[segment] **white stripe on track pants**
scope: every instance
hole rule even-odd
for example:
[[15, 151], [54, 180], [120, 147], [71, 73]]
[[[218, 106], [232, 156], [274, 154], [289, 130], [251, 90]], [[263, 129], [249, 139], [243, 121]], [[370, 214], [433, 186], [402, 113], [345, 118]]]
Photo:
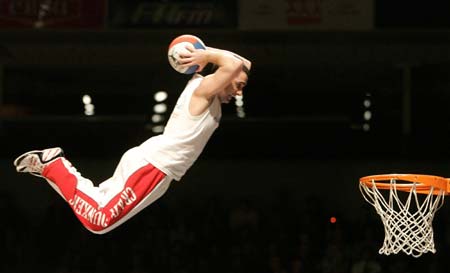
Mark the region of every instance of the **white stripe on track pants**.
[[108, 232], [115, 228], [155, 201], [165, 193], [169, 186], [172, 179], [151, 164], [144, 160], [142, 149], [138, 146], [127, 151], [122, 157], [112, 177], [95, 187], [91, 180], [82, 177], [66, 158], [61, 158], [53, 162], [44, 168], [42, 175], [48, 182], [69, 204], [77, 217], [86, 228], [90, 231], [97, 234], [103, 234]]

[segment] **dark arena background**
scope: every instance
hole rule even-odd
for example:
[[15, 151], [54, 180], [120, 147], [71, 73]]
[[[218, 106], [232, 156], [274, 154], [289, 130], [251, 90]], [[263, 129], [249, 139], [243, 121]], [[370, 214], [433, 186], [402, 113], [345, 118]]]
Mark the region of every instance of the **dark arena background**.
[[[402, 253], [387, 256], [378, 254], [384, 238], [383, 224], [373, 208], [363, 198], [358, 187], [359, 177], [382, 173], [419, 173], [450, 177], [450, 1], [364, 0], [160, 0], [0, 0], [0, 233], [2, 251], [0, 272], [110, 273], [202, 273], [378, 273], [449, 273], [448, 254], [450, 247], [450, 204], [444, 204], [433, 220], [436, 254], [427, 253], [416, 259]], [[198, 160], [180, 182], [173, 183], [163, 197], [118, 228], [104, 235], [93, 235], [82, 226], [62, 198], [42, 179], [14, 172], [13, 160], [23, 152], [58, 146], [63, 148], [67, 157], [82, 174], [98, 184], [111, 176], [120, 157], [126, 150], [161, 132], [176, 99], [190, 77], [172, 70], [167, 60], [167, 46], [178, 35], [187, 33], [198, 36], [208, 45], [237, 52], [253, 61], [253, 69], [242, 102], [224, 105], [222, 122]], [[154, 96], [163, 90], [168, 98]]]

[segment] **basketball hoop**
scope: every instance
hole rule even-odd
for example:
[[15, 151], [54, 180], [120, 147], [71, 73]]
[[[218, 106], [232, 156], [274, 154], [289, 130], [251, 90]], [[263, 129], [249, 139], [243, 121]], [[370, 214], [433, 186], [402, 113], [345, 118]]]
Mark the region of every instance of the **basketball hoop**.
[[432, 224], [436, 211], [443, 205], [445, 195], [449, 194], [450, 184], [450, 179], [437, 176], [413, 174], [385, 174], [381, 175], [373, 175], [360, 178], [359, 187], [365, 200], [375, 208], [383, 223], [385, 232], [385, 236], [383, 246], [379, 249], [379, 253], [387, 255], [399, 253], [401, 251], [416, 258], [427, 252], [435, 253], [434, 237]]

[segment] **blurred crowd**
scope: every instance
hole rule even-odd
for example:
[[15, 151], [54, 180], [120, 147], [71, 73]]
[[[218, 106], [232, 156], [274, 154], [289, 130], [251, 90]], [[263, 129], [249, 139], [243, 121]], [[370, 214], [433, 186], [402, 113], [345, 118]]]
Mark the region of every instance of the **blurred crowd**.
[[[185, 273], [304, 273], [407, 273], [420, 272], [435, 273], [450, 272], [445, 257], [450, 245], [447, 234], [450, 226], [445, 219], [446, 212], [441, 212], [435, 229], [437, 254], [426, 254], [417, 259], [403, 254], [386, 256], [377, 254], [384, 237], [383, 224], [370, 206], [362, 208], [359, 216], [349, 212], [337, 212], [332, 216], [325, 211], [326, 201], [314, 196], [297, 201], [286, 193], [264, 202], [250, 197], [231, 200], [224, 197], [169, 199], [164, 197], [115, 230], [104, 235], [95, 235], [84, 229], [61, 198], [57, 195], [43, 217], [34, 220], [15, 206], [11, 196], [2, 193], [0, 206], [3, 217], [1, 224], [1, 244], [4, 249], [0, 272], [95, 273], [142, 273], [146, 272]], [[335, 217], [335, 221], [330, 221], [330, 217]]]

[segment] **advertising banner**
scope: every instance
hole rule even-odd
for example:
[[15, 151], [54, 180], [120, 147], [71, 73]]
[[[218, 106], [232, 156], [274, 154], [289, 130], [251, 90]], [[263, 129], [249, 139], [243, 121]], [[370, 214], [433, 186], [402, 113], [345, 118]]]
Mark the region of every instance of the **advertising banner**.
[[372, 29], [374, 25], [374, 4], [373, 0], [239, 0], [239, 29], [246, 30], [270, 30], [283, 29], [287, 30], [296, 29], [351, 30], [362, 29]]
[[201, 0], [189, 0], [191, 1], [173, 0], [111, 0], [109, 7], [109, 16], [108, 23], [110, 27], [124, 28], [154, 27], [158, 28], [177, 27], [185, 28], [194, 27], [237, 27], [237, 0], [229, 1]]
[[107, 9], [107, 0], [0, 0], [0, 28], [99, 28], [104, 27]]

